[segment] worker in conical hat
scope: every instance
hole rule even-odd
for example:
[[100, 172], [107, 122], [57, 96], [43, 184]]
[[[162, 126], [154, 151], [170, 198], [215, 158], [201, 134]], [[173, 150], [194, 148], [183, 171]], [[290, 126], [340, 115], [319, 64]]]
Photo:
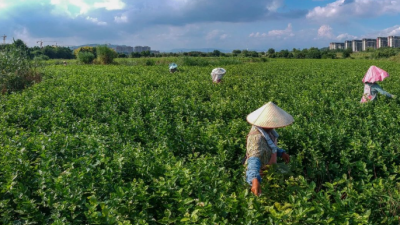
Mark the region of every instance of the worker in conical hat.
[[261, 189], [260, 185], [261, 181], [261, 177], [260, 173], [269, 165], [276, 164], [278, 157], [282, 158], [285, 163], [289, 163], [290, 157], [285, 151], [277, 146], [277, 140], [279, 136], [275, 129], [276, 128], [284, 127], [291, 124], [295, 121], [292, 116], [271, 102], [269, 102], [248, 115], [246, 120], [253, 125], [247, 137], [247, 147], [245, 165], [247, 165], [246, 176], [246, 180], [251, 186], [251, 191], [258, 197], [261, 193]]
[[222, 79], [223, 76], [225, 75], [226, 71], [224, 68], [216, 68], [212, 70], [211, 75], [212, 81], [215, 83], [220, 83]]
[[360, 102], [363, 103], [376, 100], [377, 94], [378, 93], [379, 93], [386, 96], [390, 98], [396, 98], [396, 96], [385, 91], [376, 82], [382, 81], [390, 75], [384, 70], [380, 68], [375, 66], [371, 66], [368, 70], [361, 82], [365, 83], [364, 84], [364, 92]]
[[169, 69], [170, 73], [173, 73], [177, 71], [177, 69], [178, 65], [176, 63], [172, 63], [170, 64], [169, 65]]

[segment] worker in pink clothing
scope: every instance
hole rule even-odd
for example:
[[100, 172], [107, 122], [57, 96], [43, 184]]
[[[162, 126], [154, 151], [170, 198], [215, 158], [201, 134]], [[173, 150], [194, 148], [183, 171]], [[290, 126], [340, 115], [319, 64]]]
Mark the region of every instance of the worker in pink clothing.
[[384, 70], [380, 68], [375, 66], [371, 66], [368, 70], [364, 77], [362, 81], [364, 84], [364, 93], [362, 97], [360, 102], [363, 103], [376, 100], [377, 93], [378, 93], [382, 94], [390, 98], [396, 98], [396, 96], [389, 93], [383, 90], [376, 82], [381, 81], [382, 81], [387, 77], [389, 77], [389, 74]]

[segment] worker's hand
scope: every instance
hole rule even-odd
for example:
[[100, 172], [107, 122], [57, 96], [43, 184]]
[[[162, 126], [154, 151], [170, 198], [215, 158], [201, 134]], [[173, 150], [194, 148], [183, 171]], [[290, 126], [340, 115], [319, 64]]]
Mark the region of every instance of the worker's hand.
[[282, 153], [282, 156], [281, 156], [284, 161], [286, 164], [290, 162], [290, 158], [289, 154], [285, 153]]
[[273, 153], [271, 156], [270, 161], [269, 159], [268, 165], [272, 165], [277, 163], [277, 153]]
[[396, 95], [392, 95], [392, 98], [395, 99], [398, 97]]
[[252, 185], [251, 190], [253, 194], [259, 197], [261, 194], [261, 187], [259, 182], [257, 178], [254, 178], [252, 181]]

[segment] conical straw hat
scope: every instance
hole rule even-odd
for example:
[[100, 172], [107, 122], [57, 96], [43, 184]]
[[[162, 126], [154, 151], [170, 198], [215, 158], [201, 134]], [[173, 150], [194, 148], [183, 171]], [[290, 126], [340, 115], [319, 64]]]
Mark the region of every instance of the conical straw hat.
[[277, 106], [273, 103], [272, 102], [268, 102], [268, 103], [264, 105], [255, 111], [251, 113], [247, 116], [247, 121], [251, 124], [259, 127], [266, 128], [275, 128], [284, 127], [289, 125], [294, 122], [294, 121], [293, 117], [282, 109]]
[[223, 68], [216, 68], [212, 70], [211, 75], [215, 74], [218, 75], [224, 75], [226, 72], [227, 71]]

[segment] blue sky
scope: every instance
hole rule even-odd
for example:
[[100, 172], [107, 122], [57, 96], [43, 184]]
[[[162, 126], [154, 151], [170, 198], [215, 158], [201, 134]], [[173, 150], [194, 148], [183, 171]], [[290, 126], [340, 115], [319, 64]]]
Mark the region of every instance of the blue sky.
[[379, 36], [400, 35], [400, 0], [236, 0], [49, 0], [0, 0], [0, 35], [7, 35], [6, 42], [10, 43], [12, 38], [21, 39], [30, 46], [38, 45], [37, 41], [42, 40], [44, 45], [59, 45], [66, 46], [96, 43], [126, 44], [131, 46], [144, 45], [150, 46], [154, 50], [168, 51], [172, 49], [183, 48], [191, 49], [196, 48], [243, 49], [266, 50], [271, 47], [277, 50], [294, 48], [327, 47], [330, 42], [340, 42], [347, 40], [366, 38], [375, 38]]

